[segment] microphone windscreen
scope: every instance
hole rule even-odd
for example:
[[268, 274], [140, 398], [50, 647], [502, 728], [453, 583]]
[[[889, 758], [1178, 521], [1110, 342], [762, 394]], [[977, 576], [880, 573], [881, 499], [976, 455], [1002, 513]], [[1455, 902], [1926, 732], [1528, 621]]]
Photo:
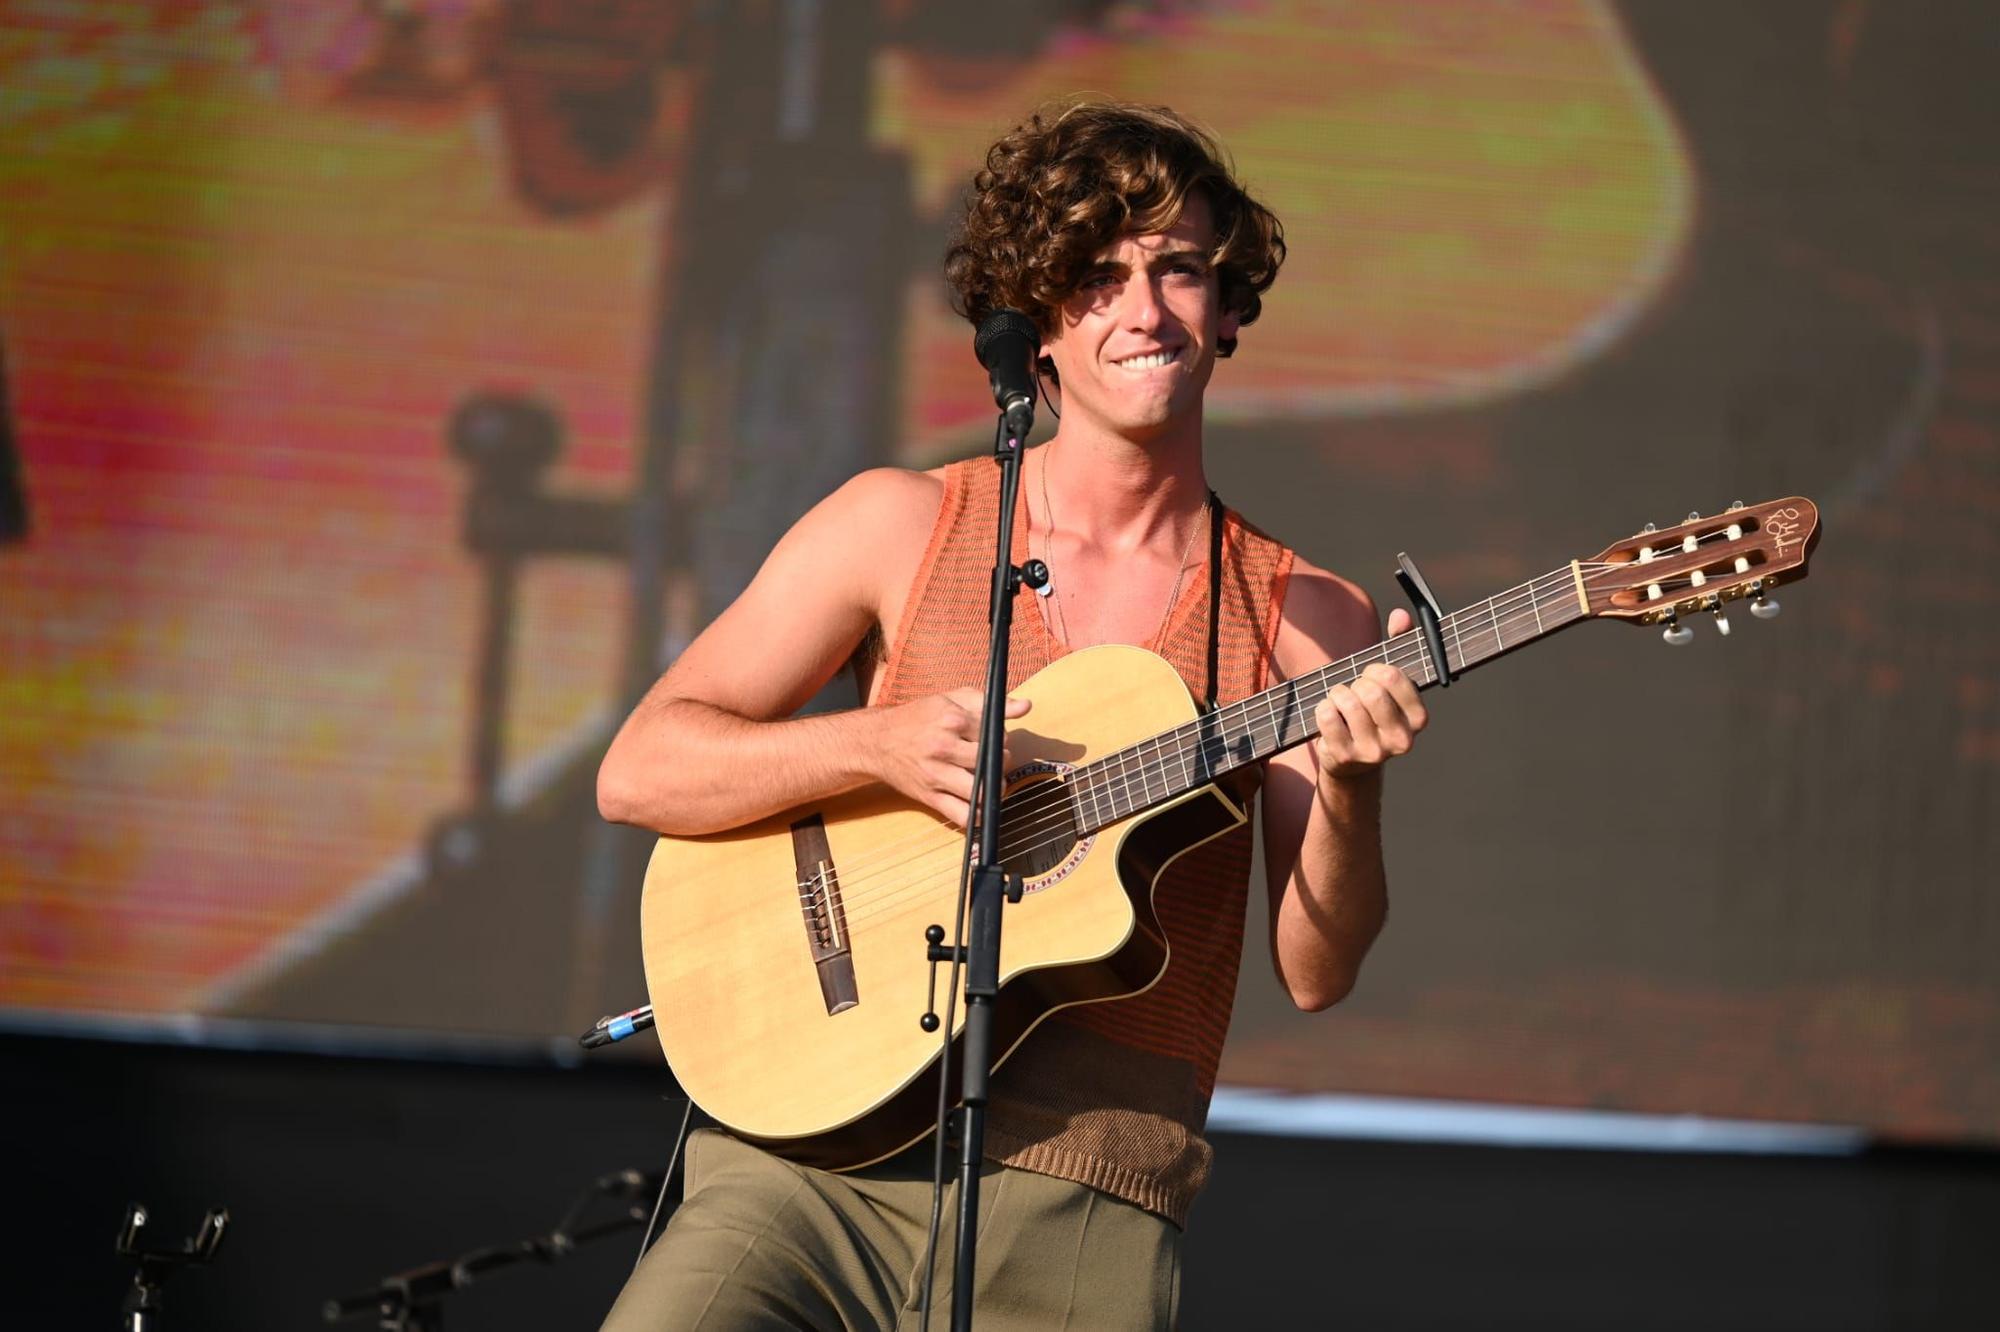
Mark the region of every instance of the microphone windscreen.
[[975, 337], [975, 354], [982, 365], [989, 365], [989, 355], [998, 341], [1010, 335], [1023, 337], [1027, 340], [1031, 357], [1040, 344], [1039, 332], [1033, 321], [1020, 312], [1010, 309], [1000, 309], [992, 312], [979, 324]]

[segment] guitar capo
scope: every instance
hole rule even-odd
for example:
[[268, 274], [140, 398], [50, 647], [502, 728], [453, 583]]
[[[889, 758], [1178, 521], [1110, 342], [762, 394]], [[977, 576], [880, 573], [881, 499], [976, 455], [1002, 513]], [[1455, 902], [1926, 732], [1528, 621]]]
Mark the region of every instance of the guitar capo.
[[1439, 686], [1447, 688], [1455, 677], [1445, 650], [1440, 627], [1441, 616], [1438, 604], [1422, 574], [1407, 553], [1399, 552], [1396, 576], [1413, 606], [1419, 630], [1430, 652]]

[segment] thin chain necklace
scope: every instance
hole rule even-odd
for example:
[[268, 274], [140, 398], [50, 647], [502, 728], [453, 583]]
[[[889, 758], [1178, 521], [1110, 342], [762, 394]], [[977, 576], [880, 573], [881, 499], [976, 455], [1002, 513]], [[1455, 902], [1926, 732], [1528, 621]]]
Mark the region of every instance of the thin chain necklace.
[[[1186, 542], [1180, 556], [1179, 566], [1160, 618], [1160, 627], [1164, 627], [1176, 604], [1183, 585], [1196, 533], [1213, 521], [1213, 505], [1203, 505], [1207, 518], [1205, 523], [1191, 524]], [[1040, 483], [1047, 529], [1043, 535], [1045, 555], [1052, 556], [1055, 525], [1047, 482], [1048, 458], [1042, 457], [1040, 469]], [[1052, 578], [1047, 587], [1047, 596], [1042, 599], [1053, 605], [1054, 623], [1053, 627], [1065, 650], [1072, 648], [1056, 580]], [[1044, 624], [1048, 628], [1048, 610], [1044, 609]], [[1160, 637], [1157, 628], [1153, 637]]]

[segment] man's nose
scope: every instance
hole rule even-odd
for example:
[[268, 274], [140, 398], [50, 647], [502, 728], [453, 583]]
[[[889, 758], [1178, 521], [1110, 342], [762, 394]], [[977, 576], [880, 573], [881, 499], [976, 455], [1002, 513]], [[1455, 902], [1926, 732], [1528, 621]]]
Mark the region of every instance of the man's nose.
[[1163, 307], [1151, 278], [1144, 274], [1135, 274], [1125, 285], [1122, 316], [1125, 326], [1134, 330], [1151, 332], [1160, 326], [1163, 318]]

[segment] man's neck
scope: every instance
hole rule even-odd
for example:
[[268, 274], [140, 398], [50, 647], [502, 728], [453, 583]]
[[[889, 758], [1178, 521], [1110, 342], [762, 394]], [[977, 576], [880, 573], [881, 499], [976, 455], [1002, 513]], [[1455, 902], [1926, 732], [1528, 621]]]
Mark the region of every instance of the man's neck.
[[1065, 423], [1043, 448], [1042, 471], [1063, 530], [1088, 544], [1113, 553], [1129, 553], [1152, 543], [1172, 544], [1205, 505], [1208, 492], [1203, 465], [1199, 422], [1190, 428], [1137, 443], [1113, 432], [1091, 429], [1080, 423]]

